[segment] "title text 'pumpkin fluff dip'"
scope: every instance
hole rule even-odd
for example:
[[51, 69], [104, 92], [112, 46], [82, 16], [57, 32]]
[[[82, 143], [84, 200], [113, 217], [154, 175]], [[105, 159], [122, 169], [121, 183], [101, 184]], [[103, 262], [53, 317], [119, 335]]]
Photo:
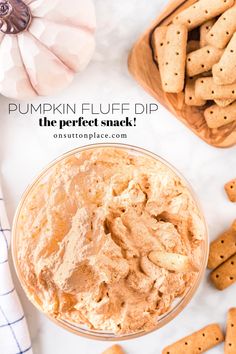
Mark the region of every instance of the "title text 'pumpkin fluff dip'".
[[65, 321], [86, 327], [91, 330], [110, 332], [118, 336], [153, 330], [164, 315], [171, 311], [177, 299], [185, 297], [189, 290], [195, 286], [204, 265], [207, 232], [204, 219], [188, 185], [169, 165], [155, 156], [140, 149], [121, 146], [98, 146], [77, 150], [65, 155], [50, 166], [27, 191], [18, 210], [15, 221], [14, 230], [13, 251], [16, 267], [22, 284], [29, 298], [45, 313], [56, 320]]

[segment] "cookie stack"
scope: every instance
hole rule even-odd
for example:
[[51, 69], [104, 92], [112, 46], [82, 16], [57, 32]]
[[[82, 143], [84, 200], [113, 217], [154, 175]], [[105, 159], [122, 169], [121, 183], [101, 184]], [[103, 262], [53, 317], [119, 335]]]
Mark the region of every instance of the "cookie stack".
[[221, 234], [216, 240], [211, 243], [208, 264], [209, 269], [213, 270], [211, 274], [211, 279], [216, 287], [217, 289], [221, 290], [225, 289], [231, 285], [236, 282], [236, 219], [230, 228], [230, 229]]
[[170, 25], [157, 27], [153, 36], [153, 40], [155, 55], [159, 68], [163, 91], [170, 93], [177, 93], [184, 92], [186, 105], [193, 106], [204, 107], [204, 114], [208, 127], [212, 129], [224, 126], [236, 120], [236, 5], [234, 0], [200, 0], [176, 15]]

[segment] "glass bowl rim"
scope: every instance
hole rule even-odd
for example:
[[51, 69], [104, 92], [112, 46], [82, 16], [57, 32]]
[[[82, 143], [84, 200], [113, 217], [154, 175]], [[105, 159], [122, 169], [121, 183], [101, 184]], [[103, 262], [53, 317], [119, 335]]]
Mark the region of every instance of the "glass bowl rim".
[[[141, 337], [156, 331], [166, 325], [180, 314], [186, 307], [192, 299], [198, 289], [206, 271], [209, 249], [209, 234], [205, 216], [198, 198], [193, 188], [186, 178], [170, 163], [160, 156], [146, 149], [129, 144], [115, 143], [97, 143], [95, 144], [90, 144], [71, 149], [48, 163], [26, 188], [21, 197], [18, 205], [16, 209], [13, 221], [12, 230], [11, 251], [14, 267], [21, 286], [29, 301], [42, 313], [50, 320], [64, 329], [70, 332], [89, 339], [105, 341], [122, 341]], [[59, 318], [55, 318], [47, 313], [46, 314], [35, 300], [30, 295], [28, 291], [22, 275], [21, 274], [19, 265], [17, 259], [17, 224], [20, 213], [25, 201], [32, 190], [39, 181], [43, 179], [51, 168], [64, 159], [77, 153], [98, 148], [118, 148], [129, 151], [133, 151], [142, 155], [150, 157], [164, 164], [182, 180], [188, 189], [197, 207], [204, 225], [205, 231], [205, 235], [202, 259], [201, 267], [196, 277], [193, 285], [179, 298], [179, 302], [162, 316], [155, 327], [150, 330], [121, 335], [117, 335], [113, 333], [108, 333], [104, 331], [98, 331], [80, 327], [76, 324]]]

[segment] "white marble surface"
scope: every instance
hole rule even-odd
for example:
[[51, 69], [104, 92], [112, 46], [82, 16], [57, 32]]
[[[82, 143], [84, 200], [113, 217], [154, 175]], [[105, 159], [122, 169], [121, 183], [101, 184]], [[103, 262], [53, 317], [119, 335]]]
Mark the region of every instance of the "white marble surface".
[[[54, 98], [38, 101], [57, 102], [78, 101], [97, 102], [130, 101], [151, 102], [153, 101], [136, 83], [130, 76], [127, 69], [127, 55], [133, 43], [159, 12], [166, 0], [96, 0], [98, 23], [96, 52], [91, 63], [86, 71], [77, 77], [73, 85], [62, 94]], [[223, 188], [225, 182], [236, 176], [236, 148], [221, 150], [208, 146], [193, 134], [161, 106], [159, 112], [151, 118], [145, 117], [138, 120], [137, 128], [126, 128], [129, 136], [125, 142], [149, 149], [167, 159], [179, 169], [192, 184], [203, 206], [212, 238], [229, 226], [236, 214], [236, 205], [227, 201]], [[16, 115], [9, 117], [7, 113], [8, 99], [0, 97], [0, 157], [1, 175], [6, 196], [8, 213], [11, 221], [22, 192], [36, 174], [51, 160], [71, 148], [90, 143], [85, 140], [53, 140], [51, 129], [39, 128], [35, 117], [21, 118]], [[230, 306], [236, 306], [236, 285], [221, 293], [215, 290], [208, 281], [206, 276], [197, 294], [189, 305], [175, 320], [159, 331], [142, 338], [123, 343], [127, 354], [159, 354], [164, 346], [190, 332], [211, 322], [217, 321], [224, 325], [226, 312]], [[43, 316], [29, 303], [17, 282], [19, 291], [28, 319], [35, 354], [76, 354], [98, 354], [108, 347], [108, 343], [92, 341], [78, 337], [59, 328]], [[217, 347], [211, 353], [222, 353], [222, 347]]]

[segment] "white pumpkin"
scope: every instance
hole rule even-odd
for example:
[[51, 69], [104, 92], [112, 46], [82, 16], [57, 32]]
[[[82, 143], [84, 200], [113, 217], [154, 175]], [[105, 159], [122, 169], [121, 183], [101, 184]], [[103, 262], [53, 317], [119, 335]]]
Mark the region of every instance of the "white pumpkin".
[[81, 71], [86, 67], [92, 56], [95, 45], [94, 34], [96, 22], [94, 5], [91, 0], [0, 0], [0, 93], [8, 97], [16, 99], [29, 99], [38, 96], [47, 96], [55, 93], [66, 87], [73, 79], [76, 73]]

